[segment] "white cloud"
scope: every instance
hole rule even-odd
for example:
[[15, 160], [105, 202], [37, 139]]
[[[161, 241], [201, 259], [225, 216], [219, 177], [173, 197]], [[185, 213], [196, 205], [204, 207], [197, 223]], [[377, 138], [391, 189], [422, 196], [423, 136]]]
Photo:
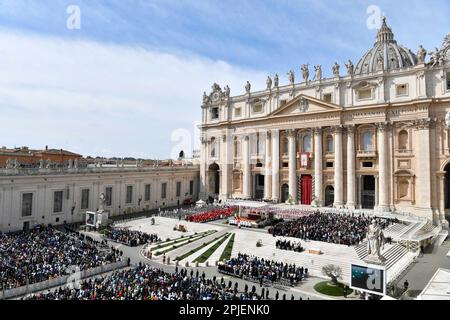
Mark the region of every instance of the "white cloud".
[[240, 68], [221, 61], [214, 61], [195, 56], [183, 56], [147, 50], [139, 47], [132, 47], [19, 33], [8, 30], [0, 30], [0, 43], [6, 44], [0, 48], [0, 106], [2, 113], [0, 120], [0, 133], [3, 145], [41, 147], [48, 145], [57, 148], [63, 147], [85, 155], [169, 157], [175, 144], [171, 139], [171, 132], [180, 128], [193, 131], [195, 121], [202, 119], [200, 106], [203, 91], [208, 91], [214, 80], [223, 85], [229, 84], [233, 94], [241, 94], [246, 81], [250, 80], [256, 89], [264, 87], [266, 72]]

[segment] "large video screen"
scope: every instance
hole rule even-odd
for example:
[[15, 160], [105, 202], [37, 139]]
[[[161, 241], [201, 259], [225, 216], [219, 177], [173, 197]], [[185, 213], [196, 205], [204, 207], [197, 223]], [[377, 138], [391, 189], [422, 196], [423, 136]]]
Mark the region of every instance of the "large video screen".
[[86, 225], [91, 226], [95, 226], [96, 222], [96, 214], [92, 212], [87, 212], [86, 215]]
[[351, 286], [353, 289], [360, 290], [370, 293], [381, 295], [385, 295], [386, 285], [386, 279], [385, 270], [381, 269], [377, 269], [372, 267], [368, 267], [356, 265], [351, 265]]

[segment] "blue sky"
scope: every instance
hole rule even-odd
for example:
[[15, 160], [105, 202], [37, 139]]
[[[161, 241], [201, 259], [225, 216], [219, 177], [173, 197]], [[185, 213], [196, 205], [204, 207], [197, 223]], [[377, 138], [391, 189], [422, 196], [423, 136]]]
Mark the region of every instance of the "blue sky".
[[[380, 1], [346, 0], [220, 0], [87, 0], [83, 1], [47, 0], [0, 0], [0, 69], [4, 75], [0, 80], [0, 106], [3, 110], [0, 129], [5, 146], [62, 147], [87, 155], [155, 157], [164, 158], [173, 156], [180, 147], [189, 151], [197, 145], [198, 139], [193, 134], [195, 122], [199, 120], [201, 96], [215, 80], [222, 85], [229, 84], [233, 94], [241, 94], [246, 81], [250, 79], [255, 89], [264, 87], [266, 74], [279, 73], [283, 82], [287, 71], [293, 68], [298, 74], [301, 63], [323, 64], [325, 76], [331, 74], [331, 67], [336, 60], [340, 63], [352, 59], [355, 63], [374, 43], [376, 30], [367, 27], [368, 7], [375, 5], [386, 15], [398, 42], [416, 51], [420, 43], [430, 50], [441, 45], [444, 36], [450, 32], [450, 2], [443, 0], [424, 1], [412, 0]], [[81, 30], [66, 29], [67, 7], [72, 4], [79, 5], [81, 12]], [[183, 140], [190, 134], [189, 143]]]

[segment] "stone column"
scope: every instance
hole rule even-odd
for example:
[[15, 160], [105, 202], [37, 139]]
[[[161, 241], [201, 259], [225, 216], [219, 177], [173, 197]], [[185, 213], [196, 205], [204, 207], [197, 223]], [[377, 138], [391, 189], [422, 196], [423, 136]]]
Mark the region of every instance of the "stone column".
[[248, 199], [252, 198], [251, 197], [251, 172], [250, 151], [250, 140], [248, 135], [244, 137], [243, 142], [243, 198]]
[[289, 194], [291, 195], [295, 203], [297, 200], [297, 191], [296, 166], [296, 131], [294, 130], [289, 130], [288, 133], [288, 138], [289, 160]]
[[208, 188], [207, 159], [208, 159], [207, 152], [207, 142], [205, 137], [201, 137], [201, 153], [200, 158], [201, 156], [200, 171], [200, 187], [199, 198], [202, 199], [206, 200], [206, 199], [208, 195]]
[[416, 122], [417, 134], [418, 139], [417, 144], [420, 148], [417, 153], [416, 160], [416, 168], [418, 169], [416, 172], [417, 179], [416, 180], [416, 196], [416, 208], [423, 216], [431, 220], [433, 216], [431, 205], [432, 192], [431, 187], [431, 168], [430, 125], [430, 119], [424, 119]]
[[279, 178], [280, 172], [279, 174], [280, 164], [280, 133], [278, 129], [272, 131], [271, 135], [272, 137], [272, 200], [276, 202], [280, 201], [280, 193]]
[[389, 200], [389, 187], [388, 160], [387, 135], [387, 125], [383, 123], [378, 124], [378, 137], [379, 169], [379, 183], [378, 188], [379, 192], [378, 201], [378, 210], [383, 212], [390, 211]]
[[347, 129], [347, 208], [355, 210], [356, 206], [356, 188], [355, 184], [356, 180], [355, 161], [355, 140], [354, 142], [355, 127], [350, 125]]
[[315, 128], [314, 133], [314, 164], [315, 188], [314, 192], [315, 200], [315, 205], [319, 207], [323, 205], [323, 163], [322, 132], [322, 128]]
[[272, 172], [271, 161], [272, 163], [271, 154], [271, 132], [267, 131], [266, 135], [265, 152], [265, 188], [264, 192], [265, 192], [264, 196], [265, 200], [270, 200], [272, 196]]
[[334, 174], [335, 192], [334, 207], [338, 208], [342, 208], [344, 204], [343, 193], [344, 195], [343, 188], [344, 188], [343, 183], [343, 157], [342, 134], [342, 129], [341, 125], [334, 128], [335, 132], [335, 163]]
[[232, 138], [227, 129], [226, 134], [222, 135], [221, 152], [220, 156], [221, 164], [221, 182], [220, 199], [224, 201], [228, 199], [231, 195], [231, 185], [232, 163]]

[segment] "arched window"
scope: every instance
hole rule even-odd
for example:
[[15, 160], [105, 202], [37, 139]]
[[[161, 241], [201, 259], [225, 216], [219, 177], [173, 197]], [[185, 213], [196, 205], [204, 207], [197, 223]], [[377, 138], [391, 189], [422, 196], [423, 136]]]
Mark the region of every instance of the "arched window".
[[407, 150], [409, 145], [409, 136], [407, 131], [406, 130], [402, 130], [399, 134], [398, 141], [399, 150]]
[[373, 136], [372, 132], [368, 131], [366, 131], [363, 135], [363, 150], [366, 151], [371, 151], [374, 149], [373, 142]]
[[211, 138], [211, 157], [216, 157], [216, 140], [215, 138]]
[[303, 152], [310, 152], [312, 151], [311, 136], [308, 134], [303, 137]]
[[334, 151], [334, 144], [333, 137], [330, 135], [328, 135], [326, 140], [327, 152], [329, 153], [333, 153]]

